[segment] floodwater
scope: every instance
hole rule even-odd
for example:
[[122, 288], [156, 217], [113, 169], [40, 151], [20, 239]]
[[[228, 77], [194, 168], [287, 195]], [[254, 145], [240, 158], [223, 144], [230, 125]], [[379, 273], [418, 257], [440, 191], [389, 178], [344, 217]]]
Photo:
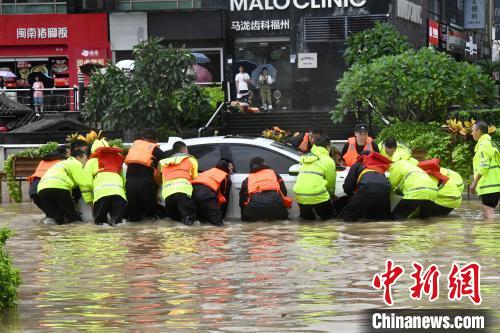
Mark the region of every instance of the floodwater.
[[[0, 222], [11, 226], [17, 234], [8, 242], [8, 248], [22, 274], [18, 308], [0, 315], [0, 332], [296, 332], [359, 332], [364, 319], [362, 310], [384, 307], [382, 292], [371, 288], [372, 275], [384, 272], [385, 260], [392, 259], [407, 270], [393, 288], [395, 308], [476, 308], [468, 298], [453, 303], [447, 299], [447, 276], [454, 262], [461, 264], [476, 261], [482, 265], [481, 278], [482, 308], [491, 309], [496, 321], [494, 332], [499, 328], [500, 262], [500, 230], [498, 222], [480, 222], [479, 204], [466, 203], [449, 218], [439, 220], [347, 224], [336, 221], [312, 223], [286, 222], [249, 224], [233, 223], [223, 228], [204, 226], [187, 227], [168, 221], [122, 225], [114, 228], [82, 223], [62, 226], [43, 224], [40, 212], [32, 204], [0, 205]], [[442, 274], [440, 297], [436, 302], [410, 300], [408, 289], [411, 285], [412, 260], [426, 266], [437, 264]]]

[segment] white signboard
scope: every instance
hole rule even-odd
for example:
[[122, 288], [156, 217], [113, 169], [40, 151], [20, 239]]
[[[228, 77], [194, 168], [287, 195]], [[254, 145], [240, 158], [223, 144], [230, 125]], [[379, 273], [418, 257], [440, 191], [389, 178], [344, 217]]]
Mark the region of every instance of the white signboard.
[[317, 53], [299, 53], [298, 56], [298, 68], [317, 68]]
[[340, 8], [361, 7], [365, 5], [367, 1], [365, 0], [230, 0], [230, 9], [232, 12], [239, 11], [248, 11], [259, 10], [263, 11], [278, 10], [285, 10], [292, 6], [299, 10], [310, 9]]
[[485, 29], [485, 0], [465, 0], [464, 13], [464, 29]]

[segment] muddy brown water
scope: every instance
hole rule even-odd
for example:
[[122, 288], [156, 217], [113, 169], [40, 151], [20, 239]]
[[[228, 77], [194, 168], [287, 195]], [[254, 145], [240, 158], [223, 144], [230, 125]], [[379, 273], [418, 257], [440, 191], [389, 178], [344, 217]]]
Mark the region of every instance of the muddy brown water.
[[[372, 289], [371, 282], [374, 274], [383, 272], [386, 259], [392, 259], [406, 270], [393, 289], [396, 308], [477, 308], [467, 299], [454, 303], [447, 300], [446, 278], [453, 262], [462, 264], [474, 261], [481, 263], [482, 308], [490, 309], [496, 321], [492, 331], [499, 331], [500, 259], [500, 222], [481, 222], [478, 203], [468, 202], [450, 217], [438, 220], [347, 224], [336, 221], [312, 223], [286, 222], [246, 224], [232, 222], [223, 228], [204, 226], [187, 227], [168, 221], [120, 225], [114, 228], [81, 223], [62, 226], [43, 224], [40, 212], [31, 204], [0, 205], [0, 224], [8, 224], [16, 232], [7, 247], [21, 272], [23, 281], [19, 293], [19, 305], [16, 309], [0, 314], [0, 332], [326, 332], [360, 332], [364, 318], [362, 312], [366, 309], [383, 308], [382, 292]], [[436, 302], [410, 300], [409, 293], [413, 260], [425, 265], [437, 264], [442, 274], [440, 297]]]

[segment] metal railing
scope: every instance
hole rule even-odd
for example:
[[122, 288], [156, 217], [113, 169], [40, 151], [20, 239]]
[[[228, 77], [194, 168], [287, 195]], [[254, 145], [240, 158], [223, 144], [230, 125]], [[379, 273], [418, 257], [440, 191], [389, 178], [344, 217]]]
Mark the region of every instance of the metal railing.
[[201, 137], [203, 132], [204, 131], [209, 127], [219, 114], [223, 109], [227, 102], [222, 102], [224, 103], [221, 103], [212, 116], [209, 120], [205, 125], [205, 126], [199, 128], [198, 131], [198, 137]]
[[[68, 111], [73, 110], [77, 111], [80, 109], [78, 91], [78, 87], [70, 88], [52, 88], [36, 89], [44, 92], [43, 101], [44, 111]], [[6, 88], [8, 89], [1, 89], [0, 93], [10, 99], [26, 106], [30, 108], [34, 108], [33, 101], [33, 96], [34, 90], [29, 88], [18, 88], [12, 89]]]
[[25, 14], [48, 13], [66, 13], [67, 11], [66, 4], [67, 6], [67, 1], [60, 1], [54, 0], [52, 1], [39, 2], [33, 3], [19, 2], [15, 1], [12, 3], [5, 3], [0, 0], [0, 14]]

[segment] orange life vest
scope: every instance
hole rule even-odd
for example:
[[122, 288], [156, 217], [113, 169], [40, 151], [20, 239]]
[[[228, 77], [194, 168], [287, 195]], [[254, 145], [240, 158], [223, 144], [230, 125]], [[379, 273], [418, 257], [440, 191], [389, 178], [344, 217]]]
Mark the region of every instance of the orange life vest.
[[220, 206], [227, 202], [226, 198], [224, 196], [221, 192], [220, 186], [223, 181], [227, 178], [228, 175], [229, 174], [217, 168], [212, 168], [200, 174], [196, 179], [191, 182], [193, 184], [199, 184], [204, 185], [208, 187], [217, 193], [217, 197], [219, 206]]
[[91, 158], [98, 158], [98, 168], [99, 168], [98, 172], [111, 172], [121, 174], [124, 160], [124, 156], [122, 155], [122, 151], [120, 148], [112, 147], [99, 147], [91, 156]]
[[274, 171], [270, 169], [264, 169], [254, 173], [250, 173], [248, 179], [248, 198], [244, 205], [248, 205], [253, 194], [259, 193], [267, 191], [276, 191], [281, 195], [283, 202], [287, 208], [291, 208], [292, 204], [292, 199], [285, 196], [281, 191], [280, 184]]
[[148, 167], [152, 166], [153, 151], [158, 145], [154, 143], [149, 142], [142, 140], [136, 140], [131, 147], [125, 159], [125, 164], [129, 165], [130, 164], [139, 164]]
[[44, 161], [42, 160], [38, 165], [35, 171], [31, 176], [27, 177], [27, 179], [31, 184], [35, 179], [36, 178], [42, 178], [48, 170], [50, 168], [54, 165], [62, 161], [63, 160]]
[[309, 133], [305, 133], [302, 141], [298, 148], [298, 150], [299, 150], [305, 153], [309, 151], [309, 146], [310, 142]]
[[176, 179], [185, 179], [189, 181], [192, 181], [191, 171], [193, 167], [189, 157], [187, 157], [182, 160], [182, 162], [178, 164], [174, 164], [164, 165], [162, 169], [162, 176], [163, 182], [165, 182]]
[[[356, 139], [355, 137], [352, 137], [348, 139], [348, 149], [346, 153], [343, 157], [344, 160], [346, 164], [346, 166], [350, 167], [356, 163], [359, 156], [359, 154], [356, 149], [357, 144]], [[363, 149], [363, 150], [372, 151], [374, 150], [372, 145], [373, 139], [369, 136], [365, 145]]]

